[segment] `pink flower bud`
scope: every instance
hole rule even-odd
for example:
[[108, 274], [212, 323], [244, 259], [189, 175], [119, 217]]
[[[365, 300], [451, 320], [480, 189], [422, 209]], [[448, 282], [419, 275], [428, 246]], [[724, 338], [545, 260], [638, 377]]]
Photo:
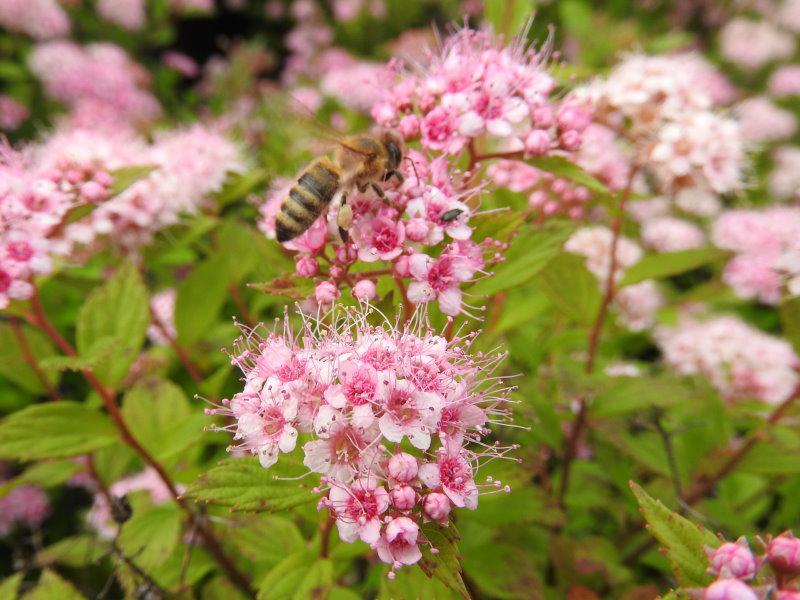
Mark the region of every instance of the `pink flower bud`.
[[106, 189], [98, 183], [94, 181], [88, 181], [81, 186], [80, 191], [80, 195], [88, 201], [91, 202], [98, 202], [104, 199], [107, 194]]
[[407, 115], [400, 119], [397, 127], [398, 131], [402, 134], [405, 139], [410, 139], [416, 137], [419, 133], [420, 127], [419, 118], [415, 115]]
[[451, 509], [451, 505], [449, 500], [445, 494], [434, 492], [425, 496], [423, 503], [423, 509], [426, 515], [433, 520], [440, 521], [447, 519]]
[[713, 583], [706, 588], [703, 598], [705, 600], [758, 600], [758, 597], [752, 589], [746, 584], [736, 579], [722, 579]]
[[353, 296], [358, 299], [364, 301], [368, 301], [373, 300], [376, 296], [376, 287], [374, 282], [365, 279], [357, 282], [352, 291]]
[[396, 454], [389, 460], [388, 467], [389, 476], [399, 482], [408, 482], [412, 480], [417, 476], [418, 468], [417, 459], [409, 454], [402, 452]]
[[529, 133], [525, 139], [525, 150], [528, 154], [536, 156], [545, 154], [550, 148], [550, 137], [548, 133], [540, 129], [534, 129]]
[[401, 277], [408, 277], [410, 273], [409, 257], [407, 255], [403, 255], [396, 259], [394, 264], [394, 268], [395, 274]]
[[577, 106], [573, 105], [563, 107], [559, 112], [557, 118], [559, 129], [563, 131], [570, 130], [574, 130], [580, 133], [584, 131], [589, 125], [591, 121], [591, 116], [589, 112]]
[[337, 262], [341, 263], [346, 264], [354, 262], [357, 258], [358, 254], [356, 249], [351, 245], [341, 245], [336, 248], [335, 253], [336, 258]]
[[83, 175], [79, 170], [72, 169], [65, 172], [65, 178], [69, 183], [74, 185], [78, 183], [83, 179]]
[[546, 129], [552, 126], [554, 121], [553, 110], [548, 106], [541, 106], [533, 109], [531, 116], [533, 124], [539, 128]]
[[531, 193], [529, 197], [529, 205], [534, 208], [542, 206], [548, 199], [547, 195], [542, 191], [538, 190]]
[[575, 151], [579, 149], [582, 143], [582, 136], [577, 130], [567, 130], [560, 135], [560, 143], [563, 148], [569, 151]]
[[705, 552], [709, 555], [710, 571], [721, 578], [732, 578], [746, 580], [753, 578], [758, 570], [758, 563], [744, 538], [740, 538], [736, 543], [728, 542], [723, 544], [715, 550], [707, 548]]
[[416, 503], [416, 493], [413, 488], [407, 485], [401, 485], [391, 489], [390, 496], [393, 506], [400, 510], [410, 510]]
[[787, 531], [769, 541], [767, 545], [767, 560], [772, 568], [778, 573], [789, 575], [800, 575], [800, 539], [793, 536], [791, 532]]
[[318, 304], [323, 305], [329, 305], [333, 303], [335, 299], [339, 297], [340, 293], [336, 286], [330, 282], [323, 282], [318, 284], [315, 290], [315, 298]]
[[412, 218], [406, 223], [405, 230], [406, 237], [413, 242], [421, 242], [427, 237], [429, 230], [427, 220], [420, 218]]
[[296, 264], [296, 273], [302, 277], [312, 277], [319, 272], [319, 266], [315, 258], [307, 256], [299, 258]]
[[115, 179], [108, 173], [104, 171], [99, 171], [94, 174], [93, 180], [105, 187], [111, 186]]

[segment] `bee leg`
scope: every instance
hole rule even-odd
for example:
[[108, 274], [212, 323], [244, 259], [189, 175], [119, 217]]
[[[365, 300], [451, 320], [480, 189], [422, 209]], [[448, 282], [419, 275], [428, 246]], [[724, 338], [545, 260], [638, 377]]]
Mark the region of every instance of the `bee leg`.
[[373, 182], [370, 182], [370, 185], [376, 194], [383, 202], [388, 204], [388, 200], [383, 190], [380, 186]]
[[346, 203], [347, 195], [346, 193], [342, 193], [341, 202], [337, 216], [337, 224], [339, 236], [344, 243], [349, 242], [349, 229], [352, 223], [353, 214], [351, 206]]
[[392, 177], [396, 178], [399, 184], [402, 184], [404, 181], [404, 177], [399, 171], [395, 170], [394, 170], [389, 173], [388, 174], [387, 181]]
[[366, 192], [368, 186], [367, 183], [363, 182], [361, 183], [357, 183], [356, 186], [359, 192], [362, 193]]

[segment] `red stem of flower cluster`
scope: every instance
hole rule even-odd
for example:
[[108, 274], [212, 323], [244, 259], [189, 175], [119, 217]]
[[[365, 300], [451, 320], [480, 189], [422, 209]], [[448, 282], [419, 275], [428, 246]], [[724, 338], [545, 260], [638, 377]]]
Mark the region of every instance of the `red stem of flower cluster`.
[[40, 381], [53, 401], [60, 400], [60, 396], [57, 390], [53, 388], [46, 374], [40, 366], [30, 347], [30, 345], [20, 322], [18, 318], [11, 318], [10, 323], [13, 333], [19, 345], [23, 359]]
[[[601, 332], [611, 304], [616, 294], [615, 277], [618, 268], [617, 257], [617, 250], [624, 220], [626, 205], [630, 198], [633, 183], [637, 170], [634, 166], [630, 171], [626, 185], [621, 196], [618, 212], [612, 224], [612, 237], [610, 249], [610, 263], [604, 287], [604, 294], [595, 320], [589, 335], [585, 372], [590, 375], [594, 370], [597, 351], [599, 344]], [[586, 398], [581, 397], [577, 414], [565, 443], [563, 458], [563, 472], [559, 487], [558, 500], [559, 506], [563, 507], [566, 494], [568, 490], [572, 463], [576, 455], [579, 441], [587, 422], [587, 416], [588, 404]]]
[[[188, 517], [202, 538], [206, 547], [219, 565], [228, 575], [232, 582], [249, 597], [254, 598], [255, 596], [248, 579], [225, 553], [218, 541], [213, 534], [195, 514], [185, 499], [181, 497], [175, 485], [163, 467], [135, 437], [125, 423], [112, 391], [105, 386], [90, 369], [83, 369], [82, 373], [85, 379], [98, 394], [121, 435], [123, 441], [137, 453], [145, 463], [154, 469], [171, 494], [176, 503]], [[73, 357], [79, 355], [70, 343], [60, 334], [47, 317], [38, 295], [35, 292], [31, 299], [31, 307], [33, 311], [33, 322], [54, 341], [64, 354]]]

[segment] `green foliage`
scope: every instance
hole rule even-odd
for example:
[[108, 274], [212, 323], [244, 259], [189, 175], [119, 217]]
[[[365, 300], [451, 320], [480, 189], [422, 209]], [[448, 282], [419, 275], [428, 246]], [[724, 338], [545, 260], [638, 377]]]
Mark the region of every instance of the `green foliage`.
[[181, 530], [182, 513], [171, 503], [141, 511], [135, 510], [131, 519], [122, 525], [118, 543], [122, 549], [135, 563], [146, 571], [153, 569], [163, 564], [171, 555], [179, 541]]
[[[51, 356], [54, 352], [52, 344], [43, 333], [30, 327], [18, 324], [17, 334], [11, 324], [0, 322], [0, 375], [31, 394], [41, 394], [46, 391], [44, 383], [36, 372], [26, 360], [23, 342], [33, 358], [40, 363], [45, 358]], [[44, 374], [49, 385], [55, 384], [56, 378], [53, 373], [45, 370]], [[23, 336], [22, 342], [18, 334]]]
[[175, 323], [179, 342], [186, 344], [191, 344], [203, 336], [216, 320], [219, 313], [227, 298], [229, 277], [226, 258], [220, 255], [214, 255], [195, 267], [178, 288], [175, 312]]
[[0, 457], [27, 460], [70, 457], [100, 449], [120, 442], [117, 431], [111, 419], [96, 410], [75, 402], [62, 401], [60, 402], [30, 406], [7, 417], [0, 425]]
[[157, 167], [149, 165], [139, 165], [135, 166], [129, 166], [120, 168], [111, 172], [110, 174], [114, 180], [110, 188], [109, 192], [112, 197], [122, 193], [135, 183], [150, 174]]
[[702, 248], [666, 253], [650, 254], [644, 257], [634, 265], [625, 271], [620, 285], [622, 286], [638, 283], [647, 279], [660, 279], [684, 273], [720, 259], [725, 253], [713, 247]]
[[785, 300], [780, 307], [780, 317], [785, 336], [792, 344], [796, 352], [800, 354], [800, 297], [795, 297]]
[[62, 578], [54, 572], [50, 570], [43, 570], [37, 586], [23, 596], [21, 600], [52, 600], [56, 599], [63, 600], [83, 600], [84, 598], [72, 584]]
[[41, 462], [33, 464], [18, 476], [0, 484], [0, 497], [1, 497], [19, 485], [29, 484], [36, 485], [47, 488], [56, 486], [66, 481], [73, 475], [80, 470], [80, 466], [71, 461], [63, 460], [65, 461], [55, 461]]
[[589, 325], [596, 319], [602, 299], [597, 280], [587, 269], [583, 258], [567, 253], [562, 253], [548, 264], [543, 270], [539, 278], [538, 283], [557, 309], [580, 324]]
[[282, 456], [280, 461], [269, 469], [264, 469], [254, 457], [226, 459], [202, 475], [189, 486], [186, 496], [192, 499], [231, 507], [236, 510], [251, 511], [276, 511], [289, 509], [306, 503], [315, 502], [317, 498], [303, 482], [290, 479], [306, 472], [306, 468], [292, 460], [293, 456]]
[[324, 597], [333, 584], [333, 566], [330, 560], [319, 558], [318, 553], [310, 550], [302, 550], [288, 556], [269, 571], [260, 584], [258, 596], [259, 600], [310, 600], [314, 598]]
[[460, 570], [460, 557], [456, 543], [458, 535], [454, 525], [444, 528], [434, 523], [429, 523], [422, 526], [421, 530], [425, 537], [438, 552], [434, 555], [427, 546], [424, 550], [420, 566], [428, 576], [436, 578], [463, 598], [469, 599], [469, 595], [464, 584]]

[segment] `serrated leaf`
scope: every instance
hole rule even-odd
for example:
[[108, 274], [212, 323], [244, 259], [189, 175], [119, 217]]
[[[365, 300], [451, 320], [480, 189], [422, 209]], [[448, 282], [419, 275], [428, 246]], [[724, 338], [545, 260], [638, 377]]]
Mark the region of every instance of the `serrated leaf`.
[[[7, 323], [0, 323], [0, 374], [29, 393], [40, 394], [46, 391], [43, 383], [33, 368], [26, 362], [19, 340], [12, 327]], [[26, 325], [20, 325], [21, 331], [28, 348], [31, 354], [41, 367], [43, 359], [53, 355], [55, 351], [50, 341], [43, 333]], [[52, 386], [56, 380], [52, 373], [45, 372], [45, 376]]]
[[257, 571], [262, 572], [275, 566], [286, 557], [302, 550], [305, 546], [305, 541], [297, 525], [287, 518], [270, 515], [242, 515], [231, 518], [229, 526], [231, 534], [230, 541], [241, 553], [255, 564]]
[[227, 259], [220, 255], [213, 255], [194, 268], [178, 287], [175, 310], [175, 322], [178, 339], [181, 343], [190, 345], [202, 337], [205, 332], [214, 324], [228, 295], [229, 276]]
[[317, 496], [300, 481], [289, 481], [277, 478], [296, 477], [305, 473], [308, 469], [288, 455], [281, 455], [277, 464], [268, 469], [264, 469], [255, 457], [234, 458], [225, 460], [200, 477], [190, 485], [185, 495], [192, 499], [231, 507], [238, 510], [269, 511], [284, 510], [315, 501]]
[[637, 283], [649, 279], [660, 279], [680, 274], [707, 264], [725, 256], [724, 252], [713, 247], [700, 248], [666, 253], [650, 254], [645, 256], [635, 264], [625, 271], [619, 286], [625, 286]]
[[665, 507], [661, 502], [653, 498], [634, 482], [630, 482], [630, 486], [636, 498], [650, 531], [665, 549], [677, 579], [684, 586], [705, 586], [714, 578], [707, 573], [708, 559], [704, 550], [704, 546], [717, 547], [720, 542], [714, 534]]
[[51, 403], [31, 406], [10, 415], [0, 424], [0, 457], [27, 460], [35, 460], [49, 458], [63, 458], [91, 452], [120, 442], [117, 430], [110, 418], [96, 410], [75, 402], [60, 401]]
[[159, 460], [164, 460], [175, 456], [197, 440], [203, 433], [203, 429], [208, 422], [208, 417], [199, 409], [193, 411], [183, 391], [171, 382], [158, 379], [149, 379], [138, 384], [127, 392], [124, 397], [121, 410], [125, 421], [135, 437]]
[[781, 323], [784, 335], [790, 342], [798, 354], [800, 354], [800, 296], [784, 300], [780, 306], [780, 313]]
[[96, 563], [109, 553], [109, 547], [107, 542], [89, 534], [82, 534], [65, 538], [41, 550], [37, 555], [37, 562], [42, 565], [47, 565], [55, 563], [75, 568], [82, 567]]
[[512, 241], [503, 261], [496, 267], [492, 276], [478, 282], [470, 289], [470, 293], [485, 295], [490, 295], [503, 290], [508, 290], [524, 284], [530, 281], [555, 257], [559, 254], [564, 243], [572, 231], [572, 226], [568, 224], [555, 224], [545, 228], [535, 228], [527, 227], [522, 229], [517, 237]]
[[19, 588], [25, 573], [20, 571], [0, 581], [0, 600], [16, 600]]
[[79, 465], [71, 461], [50, 461], [44, 462], [36, 463], [27, 468], [24, 472], [8, 481], [3, 482], [0, 486], [0, 497], [2, 497], [16, 487], [27, 484], [37, 485], [41, 487], [54, 487], [64, 482], [82, 468]]
[[113, 352], [93, 366], [93, 370], [100, 380], [113, 389], [127, 374], [129, 367], [135, 359], [144, 341], [149, 318], [149, 307], [147, 291], [135, 266], [130, 262], [125, 262], [106, 283], [92, 292], [81, 308], [78, 318], [76, 332], [77, 351], [80, 356], [85, 356], [104, 338], [115, 337], [120, 341]]
[[61, 371], [77, 371], [87, 369], [92, 369], [103, 359], [107, 356], [119, 346], [119, 339], [114, 336], [105, 336], [95, 341], [81, 356], [72, 357], [68, 356], [54, 356], [43, 359], [40, 363], [43, 368]]
[[41, 575], [38, 583], [36, 587], [22, 597], [22, 600], [83, 600], [84, 596], [70, 583], [59, 576], [51, 570], [44, 570]]
[[569, 253], [563, 253], [548, 263], [539, 276], [538, 281], [542, 289], [548, 296], [556, 308], [580, 324], [587, 325], [593, 323], [598, 313], [602, 298], [597, 280], [587, 269], [583, 258]]
[[395, 579], [390, 579], [384, 575], [381, 578], [378, 600], [416, 600], [423, 599], [452, 600], [461, 597], [438, 580], [427, 577], [421, 569], [411, 568], [402, 568], [397, 571]]
[[135, 511], [131, 519], [122, 525], [119, 541], [120, 546], [124, 551], [135, 563], [146, 571], [156, 568], [167, 560], [174, 550], [178, 543], [180, 535], [182, 514], [173, 503], [158, 506], [142, 511]]
[[423, 551], [423, 557], [419, 564], [423, 571], [430, 577], [436, 578], [463, 598], [469, 600], [470, 596], [466, 589], [462, 578], [458, 550], [455, 541], [458, 534], [453, 525], [445, 529], [434, 523], [428, 523], [421, 526], [422, 533], [432, 546], [439, 551], [435, 554], [430, 553], [430, 546], [426, 546]]
[[118, 195], [126, 190], [135, 183], [150, 174], [156, 167], [152, 165], [135, 165], [120, 168], [109, 173], [114, 179], [109, 191], [111, 197]]
[[596, 194], [607, 196], [611, 195], [610, 191], [603, 183], [576, 164], [561, 156], [543, 156], [526, 159], [526, 162], [532, 166], [562, 178], [569, 179], [575, 183], [585, 187]]
[[308, 600], [325, 597], [327, 589], [331, 588], [333, 575], [333, 566], [330, 560], [319, 558], [316, 553], [310, 550], [303, 550], [285, 558], [268, 573], [259, 586], [258, 600]]
[[307, 298], [313, 290], [313, 282], [307, 279], [299, 279], [292, 276], [292, 274], [287, 274], [266, 282], [252, 283], [248, 283], [248, 287], [264, 293], [271, 296], [281, 296], [296, 300], [303, 300]]

